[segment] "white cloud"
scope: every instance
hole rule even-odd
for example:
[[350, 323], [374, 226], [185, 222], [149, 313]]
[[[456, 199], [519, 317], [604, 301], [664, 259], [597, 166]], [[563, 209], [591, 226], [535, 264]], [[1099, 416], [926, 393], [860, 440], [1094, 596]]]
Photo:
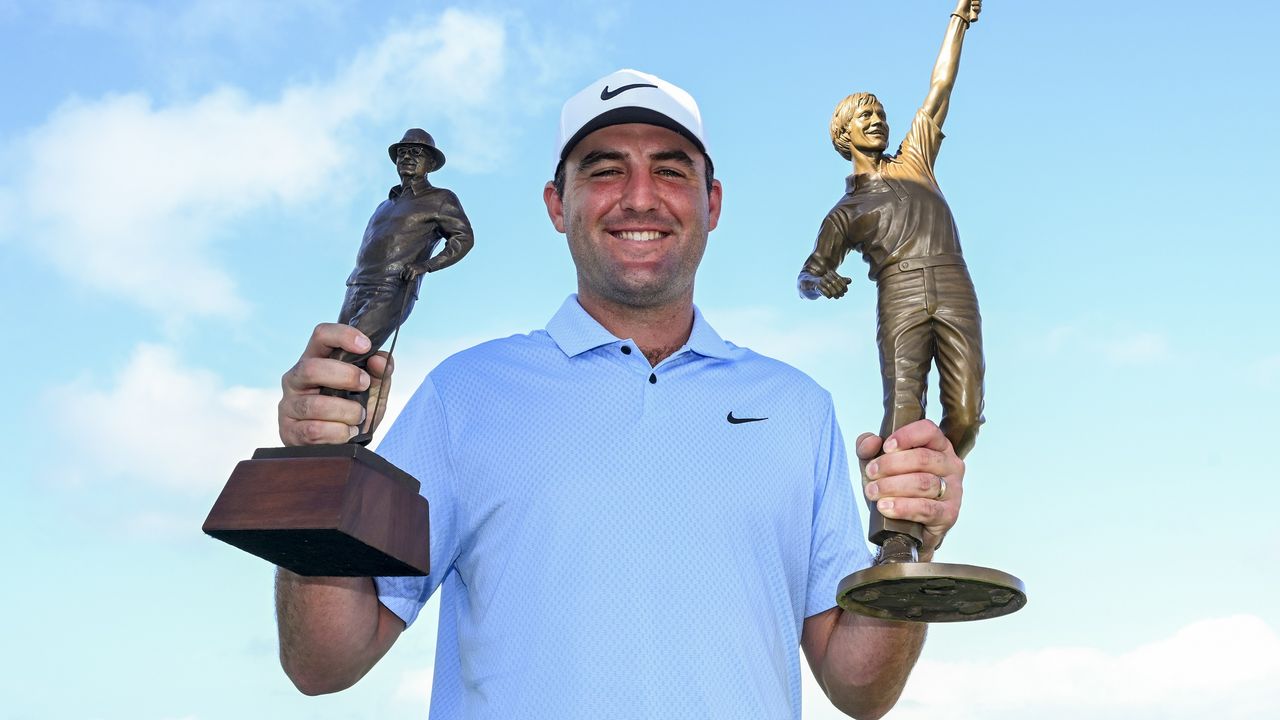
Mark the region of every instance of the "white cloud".
[[[220, 487], [237, 461], [248, 458], [256, 447], [278, 445], [275, 417], [277, 390], [224, 385], [212, 371], [182, 366], [171, 349], [145, 343], [137, 347], [129, 361], [110, 385], [102, 389], [87, 378], [52, 390], [47, 402], [56, 430], [66, 438], [68, 470], [81, 481], [116, 479], [135, 480], [170, 489], [203, 493]], [[164, 534], [174, 521], [162, 515], [136, 517], [135, 532]]]
[[[208, 369], [184, 366], [170, 347], [140, 343], [115, 378], [104, 384], [100, 378], [84, 378], [51, 390], [46, 400], [49, 417], [69, 448], [63, 466], [75, 482], [117, 478], [135, 481], [163, 488], [202, 494], [219, 489], [237, 462], [248, 458], [255, 448], [280, 445], [275, 417], [280, 390], [229, 385]], [[432, 338], [408, 343], [397, 350], [396, 375], [384, 422], [376, 437], [380, 440], [426, 374], [445, 357], [489, 338], [478, 337]], [[160, 537], [188, 532], [191, 520], [184, 515], [151, 510], [129, 518], [126, 529], [134, 535]]]
[[233, 223], [254, 211], [275, 205], [316, 203], [322, 188], [332, 197], [336, 178], [344, 178], [358, 128], [403, 117], [416, 125], [442, 126], [450, 138], [449, 164], [476, 171], [497, 164], [514, 138], [503, 130], [540, 86], [509, 78], [507, 29], [498, 19], [449, 9], [439, 16], [400, 28], [361, 53], [327, 82], [286, 87], [275, 100], [260, 101], [233, 87], [222, 87], [187, 103], [160, 104], [141, 92], [67, 101], [5, 154], [14, 160], [11, 184], [0, 188], [0, 208], [7, 217], [0, 230], [84, 285], [129, 300], [170, 319], [192, 316], [240, 317], [247, 309], [229, 272], [215, 261], [212, 246], [228, 234]]
[[[1092, 720], [1188, 720], [1211, 717], [1223, 720], [1251, 720], [1280, 714], [1280, 637], [1265, 621], [1255, 616], [1241, 615], [1195, 622], [1168, 637], [1117, 655], [1088, 647], [1052, 647], [1024, 652], [992, 662], [941, 662], [922, 660], [913, 674], [899, 704], [887, 717], [899, 720], [923, 720], [944, 717], [950, 720], [996, 720], [1033, 717], [1043, 720], [1088, 718]], [[842, 717], [832, 709], [811, 679], [806, 687], [806, 720], [824, 720]]]

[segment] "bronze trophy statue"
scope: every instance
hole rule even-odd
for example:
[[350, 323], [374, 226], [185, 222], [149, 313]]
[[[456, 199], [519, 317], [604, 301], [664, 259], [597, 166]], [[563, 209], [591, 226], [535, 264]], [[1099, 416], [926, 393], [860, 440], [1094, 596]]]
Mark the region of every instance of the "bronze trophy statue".
[[[927, 374], [936, 362], [942, 412], [940, 427], [961, 458], [972, 449], [983, 417], [983, 362], [980, 317], [975, 292], [965, 264], [953, 216], [938, 186], [933, 170], [958, 68], [964, 36], [981, 11], [981, 0], [961, 0], [951, 16], [924, 105], [918, 110], [896, 156], [886, 154], [889, 130], [883, 105], [870, 93], [851, 94], [837, 105], [829, 127], [834, 147], [854, 168], [846, 180], [846, 193], [824, 219], [813, 250], [799, 275], [798, 286], [804, 298], [841, 298], [851, 281], [836, 271], [850, 251], [860, 252], [878, 289], [877, 332], [884, 392], [883, 438], [904, 425], [924, 418]], [[837, 601], [846, 610], [888, 619], [930, 622], [982, 619], [1014, 612], [1025, 604], [1025, 592], [1019, 579], [997, 570], [965, 565], [917, 562], [917, 549], [924, 538], [920, 524], [883, 517], [871, 502], [869, 538], [882, 547], [876, 565], [848, 576], [840, 585]]]
[[[380, 392], [376, 406], [368, 409], [369, 391], [356, 394], [326, 389], [323, 394], [348, 397], [365, 406], [365, 427], [345, 444], [257, 449], [252, 459], [239, 462], [203, 525], [204, 532], [301, 575], [345, 576], [428, 575], [428, 501], [419, 494], [420, 482], [365, 447], [371, 441], [371, 429], [385, 399]], [[414, 306], [423, 275], [450, 266], [466, 255], [473, 245], [473, 231], [454, 192], [430, 185], [425, 176], [443, 166], [445, 158], [428, 132], [414, 128], [388, 150], [401, 179], [369, 219], [338, 321], [356, 327], [370, 339], [371, 348], [360, 356], [337, 350], [331, 357], [363, 367], [388, 339], [394, 337]]]

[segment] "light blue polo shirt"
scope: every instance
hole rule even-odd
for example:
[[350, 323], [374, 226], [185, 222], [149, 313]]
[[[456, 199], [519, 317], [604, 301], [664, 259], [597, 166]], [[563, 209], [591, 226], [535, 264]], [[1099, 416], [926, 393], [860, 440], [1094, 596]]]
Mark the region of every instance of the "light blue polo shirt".
[[544, 330], [489, 342], [450, 357], [427, 377], [377, 451], [418, 479], [430, 504], [431, 575], [425, 578], [377, 578], [380, 601], [411, 624], [432, 592], [443, 583], [431, 718], [450, 719], [800, 718], [799, 638], [804, 618], [832, 608], [839, 579], [871, 562], [853, 500], [848, 463], [828, 393], [796, 369], [722, 340], [696, 309], [690, 339], [681, 349], [653, 368], [631, 340], [615, 338], [569, 297]]

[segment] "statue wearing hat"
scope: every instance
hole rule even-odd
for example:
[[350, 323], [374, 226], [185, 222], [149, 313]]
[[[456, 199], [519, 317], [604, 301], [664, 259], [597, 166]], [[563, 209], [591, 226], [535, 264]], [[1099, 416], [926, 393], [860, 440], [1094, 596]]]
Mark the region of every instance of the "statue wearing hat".
[[[338, 321], [356, 327], [371, 340], [371, 348], [360, 355], [337, 349], [331, 357], [363, 367], [367, 361], [407, 318], [417, 297], [422, 275], [450, 266], [466, 255], [473, 245], [473, 231], [456, 195], [448, 189], [431, 186], [425, 175], [444, 166], [445, 156], [436, 146], [433, 137], [421, 128], [407, 130], [402, 140], [389, 146], [389, 154], [400, 175], [401, 183], [390, 190], [388, 199], [381, 203], [370, 218], [356, 260], [356, 265], [347, 281], [347, 292]], [[367, 402], [367, 392], [355, 395], [341, 391], [325, 392], [355, 399], [363, 404]], [[352, 442], [366, 445], [371, 438], [367, 432], [353, 437]], [[436, 253], [442, 240], [445, 248]]]

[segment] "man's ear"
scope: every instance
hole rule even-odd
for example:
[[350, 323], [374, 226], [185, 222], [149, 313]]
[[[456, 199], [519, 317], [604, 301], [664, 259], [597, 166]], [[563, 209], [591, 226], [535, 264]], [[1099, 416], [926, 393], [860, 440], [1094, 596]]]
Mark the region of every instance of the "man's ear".
[[559, 193], [556, 192], [553, 182], [547, 182], [544, 188], [544, 202], [547, 209], [548, 215], [557, 231], [561, 233], [565, 233], [564, 211], [563, 200]]
[[708, 231], [714, 230], [717, 227], [721, 209], [722, 197], [722, 188], [721, 181], [713, 178], [711, 191], [708, 198]]

